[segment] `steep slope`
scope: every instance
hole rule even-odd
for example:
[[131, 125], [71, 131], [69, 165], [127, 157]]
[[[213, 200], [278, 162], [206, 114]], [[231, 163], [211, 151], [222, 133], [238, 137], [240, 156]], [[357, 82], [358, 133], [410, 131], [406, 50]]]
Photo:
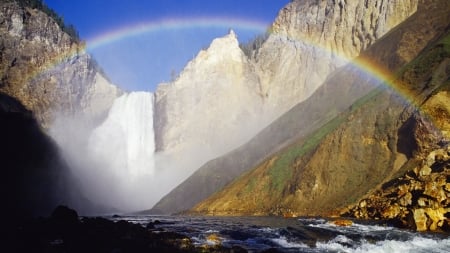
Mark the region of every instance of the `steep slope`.
[[117, 87], [109, 83], [91, 57], [83, 51], [84, 45], [73, 38], [63, 31], [56, 21], [40, 10], [20, 5], [15, 1], [1, 1], [0, 6], [0, 91], [16, 98], [28, 109], [33, 111], [39, 123], [46, 128], [50, 127], [57, 115], [61, 114], [69, 116], [78, 113], [87, 115], [93, 120], [103, 116], [120, 92]]
[[[436, 131], [422, 127], [422, 137], [413, 131], [411, 125], [424, 125], [424, 119], [416, 113], [416, 109], [395, 92], [390, 89], [378, 88], [359, 100], [346, 112], [341, 114], [313, 133], [305, 143], [301, 140], [277, 153], [211, 197], [194, 208], [194, 212], [223, 215], [250, 214], [305, 215], [328, 215], [335, 212], [337, 208], [353, 203], [398, 171], [407, 170], [410, 160], [427, 150], [415, 144], [418, 137], [427, 140], [427, 146], [435, 146], [441, 139]], [[419, 68], [409, 65], [401, 73], [397, 83], [403, 94], [409, 94], [419, 106], [437, 88], [448, 84], [448, 60], [446, 54], [436, 54], [434, 49], [442, 44], [439, 44], [418, 57], [426, 60]], [[409, 19], [407, 23], [384, 37], [389, 41], [396, 38], [413, 38], [424, 46], [427, 41], [433, 40], [449, 28], [449, 4], [446, 0], [422, 3], [419, 13]], [[384, 59], [391, 66], [400, 61], [408, 60], [414, 50], [421, 49], [416, 46], [407, 48], [399, 42], [398, 51], [392, 60]], [[383, 44], [376, 44], [370, 54], [375, 55], [379, 51], [382, 56], [388, 55], [379, 50]], [[409, 27], [419, 28], [405, 33], [401, 31]], [[444, 98], [443, 102], [447, 99], [445, 93], [440, 93]], [[384, 63], [381, 58], [378, 63]]]
[[[202, 154], [202, 158], [196, 162], [197, 166], [242, 144], [269, 123], [294, 105], [310, 96], [330, 74], [346, 61], [338, 55], [350, 58], [354, 57], [399, 22], [413, 13], [417, 7], [417, 1], [373, 1], [365, 5], [359, 0], [344, 6], [334, 1], [317, 2], [292, 1], [280, 14], [273, 26], [273, 32], [261, 48], [256, 51], [250, 59], [246, 59], [238, 47], [233, 34], [221, 39], [227, 43], [213, 43], [212, 48], [219, 48], [213, 44], [227, 44], [220, 50], [216, 50], [213, 57], [212, 49], [202, 53], [186, 69], [174, 83], [162, 86], [156, 93], [156, 118], [155, 125], [157, 149], [160, 151], [186, 148], [184, 152], [194, 154]], [[293, 129], [285, 134], [272, 130], [266, 130], [267, 137], [265, 141], [254, 141], [250, 145], [254, 151], [254, 155], [238, 150], [225, 161], [218, 159], [207, 164], [155, 206], [154, 210], [166, 212], [175, 212], [188, 208], [224, 185], [285, 142], [294, 136], [304, 136], [334, 116], [338, 110], [346, 107], [349, 103], [344, 103], [335, 111], [325, 115], [319, 113], [311, 118], [316, 123], [305, 128], [305, 125], [293, 125]], [[321, 103], [323, 108], [310, 110], [326, 111], [333, 103], [325, 98], [333, 93], [335, 85], [330, 84]], [[357, 88], [353, 93], [349, 93], [350, 102], [364, 93], [366, 88]], [[230, 55], [236, 55], [232, 64], [247, 71], [229, 71]], [[298, 117], [309, 109], [309, 105], [299, 109], [293, 109]], [[207, 55], [215, 60], [224, 53], [223, 59], [210, 65]], [[343, 33], [359, 43], [351, 43], [342, 37]], [[190, 171], [195, 168], [183, 162], [182, 167]], [[286, 117], [287, 124], [293, 124], [290, 118]], [[204, 185], [204, 189], [197, 189], [199, 184]], [[220, 96], [211, 96], [206, 94], [220, 94]], [[195, 64], [203, 67], [192, 68]], [[227, 83], [225, 91], [222, 83]], [[330, 26], [329, 30], [322, 29]]]
[[401, 148], [415, 155], [406, 168], [387, 178], [381, 186], [376, 188], [356, 204], [342, 211], [343, 215], [359, 218], [382, 219], [389, 219], [401, 226], [405, 226], [421, 231], [442, 229], [450, 231], [450, 200], [449, 196], [450, 190], [450, 127], [449, 123], [450, 113], [449, 101], [450, 97], [450, 34], [446, 35], [437, 45], [415, 61], [411, 63], [409, 68], [405, 70], [403, 76], [406, 81], [421, 84], [414, 89], [420, 89], [427, 86], [438, 87], [426, 95], [424, 101], [421, 105], [421, 114], [426, 117], [417, 115], [409, 120], [405, 128], [401, 129], [403, 135], [408, 134], [412, 135], [408, 146]]

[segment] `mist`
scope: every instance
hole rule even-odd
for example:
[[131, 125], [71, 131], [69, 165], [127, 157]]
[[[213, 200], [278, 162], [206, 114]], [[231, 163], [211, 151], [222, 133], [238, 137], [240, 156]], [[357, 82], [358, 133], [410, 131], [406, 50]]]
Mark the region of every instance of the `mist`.
[[158, 200], [165, 187], [161, 187], [160, 172], [155, 170], [154, 155], [153, 106], [153, 94], [146, 92], [135, 92], [125, 94], [115, 100], [105, 120], [97, 126], [84, 115], [73, 117], [59, 116], [49, 132], [61, 148], [65, 159], [69, 163], [74, 180], [79, 182], [83, 196], [97, 206], [96, 212], [110, 212], [114, 211], [127, 212], [148, 209]]

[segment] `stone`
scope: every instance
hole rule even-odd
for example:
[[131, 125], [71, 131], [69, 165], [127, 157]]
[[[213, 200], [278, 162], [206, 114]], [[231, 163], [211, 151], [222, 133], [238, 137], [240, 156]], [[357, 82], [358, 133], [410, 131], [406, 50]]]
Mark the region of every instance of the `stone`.
[[415, 224], [417, 232], [418, 231], [426, 231], [428, 230], [427, 223], [427, 217], [425, 214], [425, 210], [423, 209], [415, 209], [413, 213], [414, 217]]
[[337, 219], [339, 220], [335, 220], [331, 222], [333, 224], [337, 226], [348, 227], [346, 226], [350, 226], [354, 223], [350, 220], [342, 219]]
[[78, 214], [75, 210], [71, 209], [66, 206], [61, 205], [55, 208], [51, 215], [51, 219], [63, 225], [74, 224], [78, 223]]
[[396, 217], [400, 214], [401, 210], [399, 206], [396, 204], [395, 204], [388, 207], [384, 210], [383, 210], [382, 214], [383, 218], [392, 219]]
[[446, 188], [444, 189], [448, 192], [450, 192], [450, 183], [446, 183], [444, 188]]
[[401, 206], [408, 206], [412, 204], [412, 194], [409, 192], [407, 192], [404, 196], [400, 198], [399, 202]]
[[428, 228], [428, 230], [432, 231], [436, 231], [437, 229], [443, 225], [446, 219], [445, 215], [448, 211], [447, 209], [441, 208], [434, 209], [430, 208], [426, 208], [425, 211], [426, 214], [431, 221], [432, 221]]
[[424, 166], [420, 169], [419, 176], [423, 177], [424, 176], [429, 176], [431, 174], [432, 170], [429, 166], [426, 165]]
[[421, 198], [423, 197], [419, 198], [417, 202], [420, 207], [424, 207], [427, 206], [428, 200], [425, 198]]
[[218, 235], [213, 233], [213, 234], [208, 235], [206, 239], [209, 244], [216, 245], [220, 245], [222, 241], [222, 240]]

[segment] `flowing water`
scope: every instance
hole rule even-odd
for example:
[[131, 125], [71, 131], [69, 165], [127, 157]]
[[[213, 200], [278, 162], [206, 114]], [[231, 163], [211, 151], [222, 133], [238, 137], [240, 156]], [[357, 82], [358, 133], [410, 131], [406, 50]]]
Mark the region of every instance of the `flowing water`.
[[[189, 237], [197, 245], [212, 245], [219, 243], [226, 247], [239, 246], [244, 248], [251, 252], [259, 252], [269, 249], [274, 248], [282, 252], [402, 252], [450, 252], [450, 239], [449, 235], [434, 233], [418, 233], [369, 222], [365, 223], [355, 222], [350, 226], [345, 227], [337, 226], [325, 219], [301, 218], [257, 217], [198, 217], [176, 216], [125, 216], [117, 218], [110, 218], [114, 220], [125, 220], [145, 226], [150, 222], [156, 220], [160, 221], [155, 226], [162, 229], [183, 234]], [[214, 240], [210, 238], [220, 238]]]

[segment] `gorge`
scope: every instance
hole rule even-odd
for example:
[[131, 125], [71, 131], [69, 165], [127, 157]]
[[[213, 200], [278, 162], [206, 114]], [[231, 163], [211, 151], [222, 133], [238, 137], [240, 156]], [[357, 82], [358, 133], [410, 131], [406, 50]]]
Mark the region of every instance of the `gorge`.
[[[2, 191], [11, 197], [6, 202], [17, 209], [5, 210], [21, 216], [23, 210], [37, 210], [31, 215], [44, 215], [58, 202], [73, 206], [83, 214], [143, 212], [147, 214], [172, 214], [182, 212], [206, 215], [346, 216], [369, 219], [396, 219], [396, 224], [423, 231], [449, 229], [448, 145], [449, 139], [449, 50], [450, 4], [445, 0], [291, 1], [280, 12], [262, 43], [245, 52], [233, 29], [198, 53], [172, 82], [159, 84], [154, 92], [124, 91], [111, 83], [91, 55], [85, 52], [83, 43], [68, 34], [44, 11], [11, 0], [0, 3], [0, 110], [5, 140], [1, 160], [14, 179]], [[24, 145], [37, 148], [22, 151]], [[439, 185], [429, 186], [438, 177]], [[22, 140], [18, 135], [32, 133]]]

